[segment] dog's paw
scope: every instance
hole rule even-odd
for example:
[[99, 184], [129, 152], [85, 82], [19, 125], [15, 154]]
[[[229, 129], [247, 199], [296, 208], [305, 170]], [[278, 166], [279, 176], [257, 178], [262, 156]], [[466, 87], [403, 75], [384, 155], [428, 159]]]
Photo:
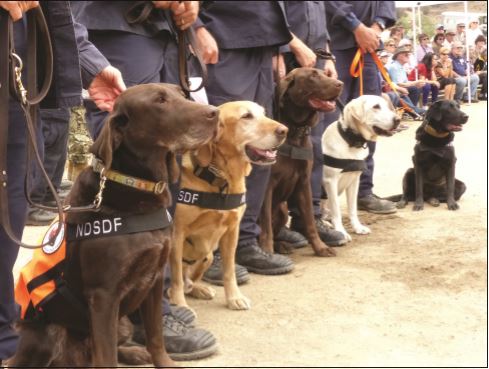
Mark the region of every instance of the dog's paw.
[[361, 224], [360, 224], [354, 227], [355, 234], [367, 234], [371, 233], [371, 231], [368, 227]]
[[188, 294], [194, 298], [208, 300], [213, 299], [216, 294], [215, 290], [213, 288], [206, 286], [198, 284], [194, 284], [193, 288]]
[[251, 300], [243, 295], [238, 296], [240, 297], [233, 298], [229, 298], [227, 301], [227, 307], [232, 310], [249, 310], [251, 307]]
[[352, 238], [350, 234], [344, 229], [335, 229], [340, 232], [344, 235], [347, 242], [351, 242], [352, 240]]
[[438, 207], [440, 205], [440, 201], [436, 198], [433, 197], [433, 198], [428, 199], [427, 201], [430, 205], [434, 207]]
[[413, 206], [413, 211], [420, 211], [424, 209], [424, 203], [420, 203], [416, 202], [415, 203]]
[[152, 363], [152, 358], [151, 356], [144, 346], [118, 346], [118, 361], [125, 364], [130, 365], [144, 365]]
[[316, 256], [323, 257], [332, 257], [336, 256], [336, 251], [332, 248], [327, 246], [314, 251], [315, 252]]
[[451, 210], [457, 210], [459, 209], [459, 205], [454, 201], [449, 201], [451, 202], [447, 202], [448, 209]]
[[402, 209], [406, 207], [407, 203], [407, 201], [405, 200], [401, 200], [396, 203], [397, 210], [398, 209]]

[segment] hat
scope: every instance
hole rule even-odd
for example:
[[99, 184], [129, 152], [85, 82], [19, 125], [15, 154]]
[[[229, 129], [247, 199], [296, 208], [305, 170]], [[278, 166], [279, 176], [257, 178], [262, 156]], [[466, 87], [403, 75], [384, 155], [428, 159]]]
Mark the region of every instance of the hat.
[[474, 22], [479, 23], [479, 19], [476, 17], [472, 17], [471, 19], [470, 17], [468, 24], [469, 22], [469, 24]]
[[411, 50], [409, 48], [402, 46], [403, 47], [398, 47], [394, 53], [392, 57], [393, 60], [397, 59], [397, 56], [402, 53], [411, 53]]
[[456, 32], [453, 30], [451, 29], [446, 31], [446, 35], [456, 35]]
[[464, 26], [465, 28], [465, 22], [461, 21], [457, 23], [457, 27], [460, 26]]
[[389, 55], [391, 54], [386, 51], [382, 51], [379, 56], [380, 58], [385, 57], [391, 56]]
[[444, 29], [444, 26], [441, 24], [437, 24], [435, 29], [437, 30], [440, 29]]
[[408, 44], [411, 45], [412, 45], [412, 41], [408, 39], [405, 38], [401, 40], [400, 39], [400, 43], [399, 41], [398, 47], [402, 47]]

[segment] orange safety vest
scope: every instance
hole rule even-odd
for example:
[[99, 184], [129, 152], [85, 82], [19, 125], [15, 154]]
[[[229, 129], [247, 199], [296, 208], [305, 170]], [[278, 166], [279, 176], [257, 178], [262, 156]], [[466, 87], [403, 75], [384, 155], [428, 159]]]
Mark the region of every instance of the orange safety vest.
[[[63, 228], [52, 245], [47, 245], [34, 251], [32, 259], [22, 269], [17, 283], [15, 287], [15, 300], [21, 307], [21, 319], [31, 318], [30, 315], [36, 311], [42, 311], [43, 302], [47, 301], [55, 292], [56, 288], [55, 278], [61, 276], [62, 272], [61, 270], [66, 256], [65, 228], [63, 223]], [[51, 236], [55, 234], [60, 223], [56, 218], [50, 226], [43, 238], [43, 243], [47, 242]]]

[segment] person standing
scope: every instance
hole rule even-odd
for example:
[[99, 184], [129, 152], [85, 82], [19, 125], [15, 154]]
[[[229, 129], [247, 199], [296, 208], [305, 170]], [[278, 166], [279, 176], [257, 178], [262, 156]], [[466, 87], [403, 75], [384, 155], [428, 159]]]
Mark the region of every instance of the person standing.
[[452, 61], [454, 77], [456, 82], [456, 86], [455, 99], [460, 103], [462, 99], [467, 102], [468, 101], [468, 97], [466, 93], [464, 95], [464, 89], [467, 85], [470, 77], [470, 87], [471, 103], [477, 103], [478, 101], [476, 96], [477, 86], [479, 83], [479, 76], [474, 71], [473, 65], [467, 65], [467, 61], [464, 56], [464, 45], [456, 40], [452, 45], [450, 57]]
[[[365, 53], [365, 60], [363, 72], [363, 78], [364, 94], [381, 95], [381, 83], [378, 69], [370, 54], [376, 51], [380, 45], [380, 33], [385, 29], [394, 25], [396, 20], [395, 7], [394, 1], [370, 1], [366, 2], [348, 1], [325, 1], [326, 9], [327, 25], [331, 40], [332, 51], [336, 58], [336, 62], [338, 77], [344, 84], [341, 100], [346, 103], [359, 96], [359, 80], [350, 76], [350, 66], [358, 49]], [[380, 214], [388, 214], [396, 212], [396, 207], [393, 202], [380, 198], [373, 193], [373, 182], [375, 142], [368, 142], [369, 154], [366, 160], [367, 170], [361, 174], [358, 204], [358, 209]]]
[[[253, 101], [264, 107], [267, 115], [271, 117], [274, 92], [273, 69], [273, 59], [277, 57], [279, 46], [287, 44], [293, 38], [289, 31], [282, 2], [270, 1], [248, 1], [244, 2], [226, 1], [216, 1], [208, 8], [201, 11], [199, 16], [200, 20], [196, 25], [196, 33], [208, 67], [208, 83], [206, 90], [210, 104], [216, 105], [235, 100], [248, 100]], [[236, 272], [238, 284], [243, 283], [249, 279], [247, 271], [269, 275], [289, 273], [294, 268], [291, 259], [283, 255], [268, 253], [262, 250], [257, 241], [260, 231], [257, 221], [260, 213], [270, 173], [270, 167], [253, 165], [252, 171], [246, 179], [246, 210], [240, 224], [240, 231], [236, 254]], [[221, 257], [218, 251], [211, 265], [202, 278], [211, 283], [222, 283]]]
[[[119, 71], [109, 65], [108, 61], [87, 41], [86, 32], [82, 26], [72, 22], [69, 1], [57, 1], [53, 2], [41, 2], [42, 10], [51, 21], [48, 25], [53, 47], [54, 76], [51, 92], [43, 102], [47, 106], [55, 106], [61, 108], [67, 108], [80, 105], [82, 85], [89, 90], [96, 104], [112, 106], [115, 99], [125, 88]], [[24, 193], [24, 179], [26, 175], [26, 143], [25, 117], [18, 102], [10, 98], [9, 105], [7, 155], [8, 191], [10, 219], [14, 235], [21, 239], [26, 219], [27, 203]], [[9, 238], [4, 229], [0, 226], [0, 365], [14, 354], [18, 343], [18, 336], [12, 325], [20, 317], [14, 298], [14, 287], [13, 268], [20, 247]], [[26, 60], [27, 30], [23, 13], [40, 5], [38, 1], [0, 1], [0, 7], [7, 11], [14, 22], [13, 27], [15, 49], [22, 60]], [[80, 69], [82, 74], [80, 79]]]

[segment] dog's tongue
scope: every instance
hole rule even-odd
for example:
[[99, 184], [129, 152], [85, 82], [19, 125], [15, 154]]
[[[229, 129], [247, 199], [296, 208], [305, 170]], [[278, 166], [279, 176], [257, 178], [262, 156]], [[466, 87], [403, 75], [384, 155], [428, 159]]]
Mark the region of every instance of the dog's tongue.
[[315, 109], [327, 112], [335, 110], [336, 106], [336, 102], [333, 100], [322, 100], [318, 98], [312, 98], [310, 99], [309, 100], [309, 104]]
[[462, 131], [462, 126], [460, 125], [452, 124], [448, 124], [447, 128], [448, 128], [449, 131]]
[[252, 148], [256, 151], [255, 152], [264, 157], [268, 159], [275, 159], [277, 154], [277, 151], [275, 150], [264, 150], [256, 148]]

